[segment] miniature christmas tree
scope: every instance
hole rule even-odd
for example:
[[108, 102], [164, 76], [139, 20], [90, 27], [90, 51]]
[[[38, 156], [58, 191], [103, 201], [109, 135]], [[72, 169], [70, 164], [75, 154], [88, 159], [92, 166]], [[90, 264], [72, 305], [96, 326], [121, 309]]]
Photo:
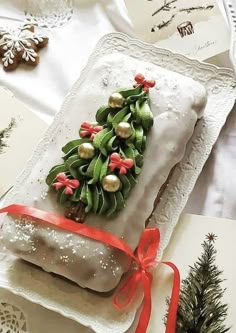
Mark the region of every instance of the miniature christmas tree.
[[224, 333], [229, 331], [224, 322], [227, 316], [228, 305], [222, 303], [222, 298], [225, 291], [221, 286], [222, 281], [222, 273], [215, 264], [216, 254], [217, 252], [213, 244], [215, 240], [216, 236], [212, 234], [208, 234], [206, 240], [202, 243], [203, 251], [201, 256], [194, 265], [192, 268], [190, 265], [190, 270], [187, 278], [182, 281], [182, 285], [177, 316], [177, 324], [176, 333]]
[[15, 125], [15, 120], [13, 117], [10, 122], [8, 126], [2, 130], [0, 130], [0, 154], [2, 153], [4, 149], [7, 145], [6, 143], [6, 139], [9, 138], [10, 134], [12, 130]]
[[102, 214], [110, 217], [120, 210], [125, 207], [125, 202], [135, 184], [143, 166], [143, 153], [145, 149], [146, 141], [146, 137], [153, 124], [153, 116], [149, 104], [149, 89], [155, 85], [155, 81], [151, 80], [146, 80], [142, 74], [137, 74], [135, 77], [136, 84], [132, 87], [127, 89], [121, 89], [113, 93], [109, 98], [108, 104], [99, 108], [96, 114], [96, 122], [92, 123], [87, 121], [82, 123], [79, 132], [80, 138], [67, 143], [62, 149], [64, 156], [64, 162], [52, 168], [46, 180], [47, 184], [57, 192], [57, 201], [66, 207], [65, 212], [65, 216], [76, 221], [84, 221], [87, 213]]

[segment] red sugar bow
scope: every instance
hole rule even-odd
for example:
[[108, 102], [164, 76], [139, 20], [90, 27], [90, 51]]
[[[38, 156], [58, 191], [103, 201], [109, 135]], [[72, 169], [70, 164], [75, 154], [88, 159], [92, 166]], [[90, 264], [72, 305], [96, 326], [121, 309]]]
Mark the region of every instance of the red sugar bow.
[[80, 133], [81, 137], [85, 137], [90, 135], [90, 139], [93, 140], [96, 134], [102, 130], [103, 128], [103, 126], [93, 126], [90, 122], [84, 121], [86, 122], [83, 122], [81, 126], [81, 130]]
[[61, 188], [65, 187], [65, 194], [70, 195], [74, 194], [73, 193], [73, 189], [74, 189], [78, 188], [80, 184], [78, 180], [74, 179], [68, 179], [65, 174], [66, 173], [59, 173], [56, 178], [57, 180], [57, 182], [52, 185], [56, 188], [56, 190], [62, 189]]
[[154, 87], [156, 83], [155, 80], [146, 80], [144, 76], [141, 74], [137, 74], [135, 77], [135, 81], [138, 83], [134, 84], [134, 87], [137, 87], [139, 85], [143, 85], [143, 90], [147, 92], [150, 90], [148, 89]]
[[114, 168], [119, 168], [120, 170], [120, 174], [126, 174], [128, 169], [132, 168], [134, 164], [134, 162], [133, 160], [128, 158], [126, 159], [122, 159], [120, 155], [117, 153], [113, 153], [110, 157], [111, 163], [109, 164], [109, 168], [112, 170], [116, 169]]

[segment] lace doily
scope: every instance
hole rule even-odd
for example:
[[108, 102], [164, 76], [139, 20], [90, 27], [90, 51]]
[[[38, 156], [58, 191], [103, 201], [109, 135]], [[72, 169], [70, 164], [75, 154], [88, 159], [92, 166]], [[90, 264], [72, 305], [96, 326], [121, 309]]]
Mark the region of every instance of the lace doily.
[[0, 303], [0, 326], [1, 324], [0, 331], [2, 333], [27, 333], [27, 328], [26, 319], [22, 311], [14, 305], [7, 303]]
[[[87, 65], [65, 101], [61, 110], [57, 115], [52, 125], [47, 132], [44, 140], [40, 142], [32, 158], [23, 172], [18, 179], [14, 192], [9, 194], [4, 204], [13, 203], [20, 187], [46, 147], [57, 128], [63, 115], [70, 108], [70, 104], [79, 92], [79, 86], [95, 61], [103, 55], [118, 52], [129, 55], [135, 58], [144, 60], [193, 78], [203, 84], [208, 92], [208, 101], [204, 118], [198, 122], [193, 136], [188, 145], [185, 156], [181, 163], [176, 167], [172, 177], [151, 219], [151, 223], [159, 227], [162, 235], [161, 254], [168, 243], [174, 228], [184, 207], [203, 166], [207, 159], [225, 121], [234, 104], [236, 95], [235, 83], [232, 70], [222, 69], [190, 59], [166, 50], [159, 49], [151, 45], [131, 39], [121, 33], [114, 33], [105, 36], [99, 42], [95, 50], [89, 59]], [[120, 313], [112, 309], [111, 296], [105, 299], [77, 287], [20, 261], [16, 261], [2, 250], [2, 255], [6, 257], [2, 262], [0, 269], [0, 286], [9, 289], [15, 293], [77, 321], [99, 333], [120, 333], [126, 331], [133, 321], [135, 311], [135, 307], [124, 312]], [[14, 277], [13, 281], [8, 279], [9, 274]]]

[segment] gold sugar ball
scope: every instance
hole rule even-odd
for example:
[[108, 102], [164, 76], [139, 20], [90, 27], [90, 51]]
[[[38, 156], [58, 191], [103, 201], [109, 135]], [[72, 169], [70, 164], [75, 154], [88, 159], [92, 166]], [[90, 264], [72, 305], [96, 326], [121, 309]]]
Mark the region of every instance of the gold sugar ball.
[[131, 125], [127, 122], [120, 122], [117, 126], [115, 130], [117, 136], [118, 136], [125, 139], [129, 138], [132, 134], [132, 130]]
[[113, 108], [121, 108], [123, 106], [124, 100], [123, 96], [119, 93], [115, 93], [117, 92], [113, 93], [112, 94], [109, 98], [109, 101], [108, 102], [110, 107]]
[[95, 154], [95, 150], [94, 146], [90, 143], [85, 143], [81, 144], [78, 148], [78, 152], [79, 156], [83, 159], [89, 159], [93, 158]]
[[108, 175], [104, 177], [102, 181], [102, 186], [105, 191], [110, 192], [117, 192], [119, 190], [121, 183], [119, 178], [115, 175]]

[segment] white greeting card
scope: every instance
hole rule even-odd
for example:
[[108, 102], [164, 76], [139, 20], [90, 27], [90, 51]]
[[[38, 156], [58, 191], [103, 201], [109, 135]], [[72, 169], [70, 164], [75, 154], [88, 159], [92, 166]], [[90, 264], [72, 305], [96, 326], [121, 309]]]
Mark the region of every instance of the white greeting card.
[[[163, 260], [172, 261], [180, 270], [181, 280], [187, 278], [189, 271], [189, 266], [193, 266], [199, 257], [201, 257], [203, 250], [202, 244], [207, 239], [207, 235], [212, 234], [216, 236], [213, 245], [217, 252], [215, 262], [218, 269], [222, 271], [221, 278], [225, 279], [222, 283], [222, 288], [226, 290], [223, 296], [222, 302], [228, 306], [228, 314], [224, 324], [230, 328], [230, 332], [234, 332], [236, 327], [236, 321], [235, 317], [236, 309], [235, 290], [236, 272], [234, 254], [236, 227], [236, 221], [231, 220], [191, 215], [186, 214], [182, 216], [174, 232], [168, 247], [165, 251]], [[161, 264], [154, 274], [154, 281], [152, 291], [152, 314], [150, 323], [148, 333], [152, 333], [156, 332], [165, 333], [164, 317], [167, 310], [166, 299], [167, 295], [170, 295], [172, 283], [172, 271]]]
[[1, 103], [0, 114], [0, 199], [14, 184], [17, 176], [21, 172], [32, 153], [35, 146], [46, 130], [46, 124], [29, 110], [25, 105], [15, 98], [11, 92], [0, 86], [0, 99]]
[[132, 20], [137, 37], [147, 42], [152, 43], [162, 48], [166, 48], [179, 53], [201, 60], [205, 60], [229, 49], [229, 30], [225, 21], [217, 5], [216, 0], [140, 0], [136, 1], [132, 0], [125, 0], [131, 20]]

